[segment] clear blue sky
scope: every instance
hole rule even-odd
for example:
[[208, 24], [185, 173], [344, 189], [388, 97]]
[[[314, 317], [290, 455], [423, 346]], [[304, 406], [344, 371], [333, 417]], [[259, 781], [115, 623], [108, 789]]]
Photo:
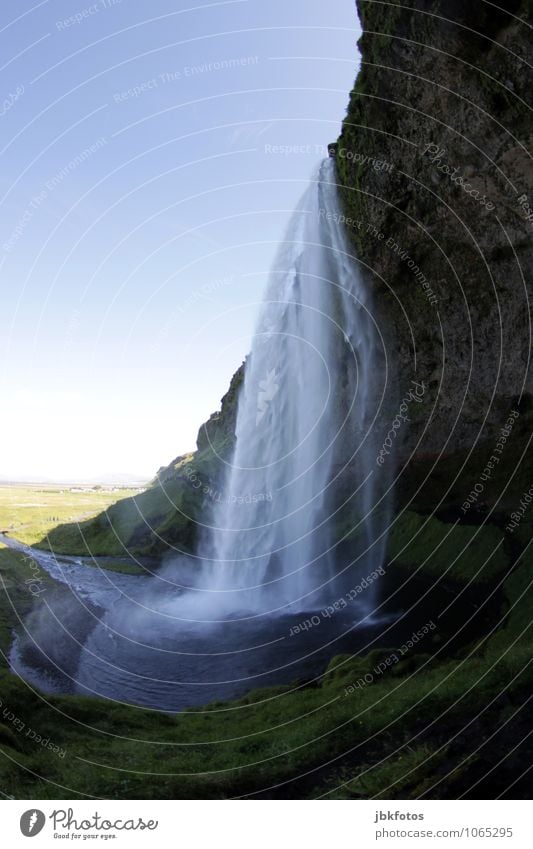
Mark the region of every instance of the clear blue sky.
[[[217, 408], [231, 376], [247, 352], [271, 260], [291, 212], [321, 156], [320, 147], [337, 137], [357, 68], [359, 27], [354, 0], [241, 0], [226, 2], [103, 0], [96, 2], [4, 0], [0, 12], [1, 78], [0, 133], [0, 271], [2, 286], [0, 353], [3, 398], [0, 475], [84, 478], [110, 471], [150, 475], [176, 455], [194, 448], [198, 426]], [[284, 155], [275, 146], [310, 146], [301, 152]]]

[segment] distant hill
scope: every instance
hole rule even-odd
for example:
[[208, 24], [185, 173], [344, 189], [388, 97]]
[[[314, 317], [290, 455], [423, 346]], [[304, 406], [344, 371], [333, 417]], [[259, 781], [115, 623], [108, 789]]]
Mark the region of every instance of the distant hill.
[[138, 475], [130, 473], [106, 473], [101, 475], [82, 480], [78, 482], [96, 485], [98, 484], [103, 485], [138, 486], [143, 486], [150, 482], [151, 478], [150, 476], [142, 475]]

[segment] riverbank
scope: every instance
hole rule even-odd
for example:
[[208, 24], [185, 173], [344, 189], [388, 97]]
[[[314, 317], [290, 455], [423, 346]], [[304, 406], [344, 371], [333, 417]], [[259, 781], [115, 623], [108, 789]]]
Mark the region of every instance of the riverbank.
[[[255, 691], [235, 702], [219, 703], [173, 716], [92, 698], [44, 696], [5, 671], [0, 672], [0, 738], [4, 756], [0, 762], [0, 790], [16, 798], [229, 798], [242, 796], [312, 798], [328, 794], [328, 798], [455, 798], [464, 793], [469, 798], [492, 798], [502, 792], [510, 798], [527, 798], [530, 786], [516, 765], [530, 763], [533, 750], [526, 729], [533, 677], [530, 661], [532, 647], [527, 610], [528, 564], [521, 560], [504, 584], [505, 605], [484, 636], [463, 645], [450, 656], [446, 638], [437, 640], [431, 628], [392, 664], [387, 662], [397, 645], [361, 657], [345, 656], [332, 659], [327, 673], [316, 681]], [[67, 754], [62, 759], [19, 733], [11, 714]], [[1, 550], [0, 557], [3, 573], [6, 561], [19, 555]]]
[[[252, 691], [235, 701], [218, 702], [172, 715], [95, 698], [44, 694], [4, 669], [0, 670], [0, 742], [5, 756], [0, 762], [0, 791], [16, 798], [227, 798], [243, 796], [313, 798], [327, 794], [328, 798], [456, 798], [463, 793], [471, 798], [492, 798], [502, 792], [513, 798], [527, 797], [529, 786], [517, 764], [529, 763], [533, 752], [526, 726], [533, 675], [530, 662], [532, 647], [529, 614], [530, 583], [528, 549], [514, 541], [505, 558], [493, 561], [499, 530], [466, 529], [472, 541], [470, 551], [464, 528], [450, 538], [454, 526], [432, 520], [424, 530], [422, 517], [411, 517], [400, 534], [392, 536], [391, 560], [384, 565], [395, 604], [411, 608], [412, 625], [400, 639], [382, 639], [379, 648], [336, 656], [320, 676]], [[0, 638], [4, 654], [11, 643], [13, 628], [26, 617], [35, 600], [43, 605], [56, 583], [36, 570], [22, 550], [0, 548], [0, 572], [3, 583]], [[436, 580], [444, 562], [455, 559], [445, 541], [458, 553], [465, 549], [457, 581]], [[26, 726], [66, 755], [61, 757], [18, 731]], [[485, 564], [490, 568], [486, 582], [471, 579]], [[443, 559], [424, 569], [437, 545]], [[291, 640], [308, 638], [308, 628]]]

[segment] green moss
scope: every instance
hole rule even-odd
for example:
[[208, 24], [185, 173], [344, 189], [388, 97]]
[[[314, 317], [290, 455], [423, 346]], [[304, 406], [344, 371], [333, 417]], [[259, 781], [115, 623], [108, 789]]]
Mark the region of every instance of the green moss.
[[517, 641], [518, 645], [527, 645], [533, 640], [531, 612], [533, 589], [531, 585], [532, 579], [531, 569], [532, 561], [532, 554], [529, 550], [520, 556], [516, 569], [507, 580], [504, 588], [507, 605], [508, 613], [505, 629], [499, 630], [490, 640], [488, 646], [488, 653], [497, 654], [505, 650], [512, 642]]
[[[530, 598], [522, 595], [530, 580], [530, 562], [525, 553], [504, 587], [509, 612], [502, 628], [490, 641], [457, 657], [440, 656], [414, 652], [367, 685], [350, 692], [349, 685], [377, 667], [393, 649], [382, 648], [363, 657], [339, 656], [332, 660], [319, 686], [293, 688], [286, 686], [254, 691], [236, 702], [219, 704], [173, 716], [83, 697], [49, 697], [44, 701], [13, 676], [0, 671], [0, 697], [8, 712], [67, 753], [62, 759], [16, 731], [13, 723], [0, 713], [0, 748], [15, 759], [0, 759], [0, 786], [7, 786], [16, 798], [78, 798], [85, 794], [107, 798], [230, 798], [281, 784], [283, 796], [312, 798], [331, 791], [332, 798], [415, 798], [423, 791], [431, 799], [468, 791], [479, 780], [484, 793], [503, 792], [510, 778], [497, 770], [485, 779], [491, 767], [515, 745], [521, 745], [525, 764], [533, 753], [520, 725], [504, 722], [532, 691], [533, 673], [528, 662], [533, 648], [530, 632], [520, 635], [529, 624]], [[20, 583], [25, 573], [21, 558], [4, 549], [0, 554], [9, 578]], [[410, 516], [395, 541], [401, 547], [422, 529], [422, 517]], [[491, 744], [469, 759], [472, 737], [480, 741], [491, 735]], [[444, 530], [434, 526], [425, 541], [431, 549]], [[411, 555], [418, 561], [428, 554], [419, 539]], [[527, 791], [518, 784], [514, 789], [518, 799]], [[493, 699], [498, 692], [505, 692], [505, 699]], [[441, 777], [445, 782], [432, 789]]]
[[41, 598], [53, 583], [46, 573], [35, 564], [28, 556], [15, 552], [0, 544], [0, 668], [7, 666], [7, 656], [12, 642], [13, 630], [30, 610], [36, 598]]
[[400, 754], [391, 756], [382, 763], [362, 765], [355, 778], [349, 769], [339, 773], [339, 784], [328, 797], [334, 799], [355, 799], [404, 798], [419, 798], [434, 782], [436, 768], [443, 766], [446, 760], [447, 748], [437, 752], [435, 748], [425, 744], [419, 745], [414, 744], [404, 748]]
[[405, 512], [395, 520], [389, 540], [388, 557], [392, 565], [396, 564], [412, 572], [420, 568], [423, 574], [432, 578], [440, 578], [445, 576], [446, 580], [462, 586], [473, 580], [481, 584], [490, 583], [509, 568], [509, 557], [503, 533], [497, 528], [490, 525], [480, 526], [448, 525], [434, 518], [427, 518], [412, 512]]

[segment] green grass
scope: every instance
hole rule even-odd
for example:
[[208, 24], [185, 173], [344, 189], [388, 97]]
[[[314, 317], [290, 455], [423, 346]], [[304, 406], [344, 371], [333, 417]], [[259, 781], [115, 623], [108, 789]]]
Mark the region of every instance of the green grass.
[[473, 580], [480, 584], [491, 583], [508, 568], [509, 561], [504, 534], [496, 526], [450, 525], [433, 518], [421, 516], [412, 512], [406, 512], [394, 522], [389, 542], [389, 558], [393, 564], [409, 569], [421, 568], [422, 572], [435, 579], [443, 577], [458, 584], [466, 584]]
[[101, 513], [122, 499], [138, 494], [138, 490], [124, 489], [113, 492], [104, 489], [95, 491], [86, 488], [79, 492], [74, 492], [71, 488], [54, 486], [0, 486], [0, 531], [8, 530], [10, 536], [28, 545], [38, 544], [59, 527], [68, 522], [75, 529], [77, 524], [85, 522]]
[[52, 529], [39, 545], [57, 553], [102, 556], [109, 555], [142, 554], [147, 555], [158, 554], [175, 544], [179, 547], [191, 547], [194, 528], [193, 518], [200, 505], [199, 497], [182, 477], [178, 476], [163, 483], [157, 482], [143, 493], [131, 495], [110, 506], [98, 515], [76, 524], [64, 524]]
[[[452, 618], [405, 657], [363, 687], [350, 686], [374, 670], [397, 646], [382, 647], [363, 657], [334, 657], [319, 683], [257, 690], [236, 701], [183, 712], [176, 716], [83, 697], [43, 697], [8, 672], [5, 661], [0, 671], [0, 789], [16, 798], [229, 798], [252, 795], [274, 797], [355, 799], [360, 798], [455, 798], [463, 793], [487, 799], [503, 791], [530, 761], [533, 753], [522, 706], [533, 687], [529, 553], [516, 551], [497, 526], [456, 526], [408, 511], [398, 519], [390, 539], [387, 580], [395, 584], [419, 575], [409, 583], [408, 604], [420, 604], [420, 625], [439, 613], [434, 601], [422, 600], [420, 589], [441, 580], [446, 605], [458, 589], [480, 603], [517, 561], [482, 630], [448, 643], [458, 624]], [[0, 647], [5, 654], [11, 643], [12, 631], [34, 602], [26, 582], [36, 573], [28, 557], [0, 548], [0, 572], [4, 588], [0, 594]], [[181, 464], [167, 479], [143, 494], [120, 502], [90, 524], [93, 529], [119, 512], [123, 536], [135, 533], [140, 501], [161, 518], [168, 503], [169, 486], [178, 497], [184, 490]], [[520, 782], [512, 789], [516, 798], [527, 797], [528, 790]], [[36, 743], [35, 733], [57, 748], [55, 752]], [[62, 532], [68, 542], [68, 525], [50, 533]], [[26, 514], [19, 526], [33, 527]], [[39, 571], [45, 589], [52, 583]], [[34, 603], [46, 603], [46, 591]], [[20, 511], [37, 510], [26, 503]], [[194, 467], [202, 474], [201, 457]], [[500, 759], [503, 767], [490, 771]]]
[[[8, 653], [12, 640], [13, 629], [31, 608], [34, 598], [30, 590], [33, 586], [35, 592], [42, 588], [50, 587], [52, 582], [46, 573], [40, 569], [25, 555], [10, 550], [0, 544], [0, 650], [4, 656]], [[7, 666], [4, 658], [0, 657], [0, 668]]]
[[[529, 623], [530, 597], [523, 593], [530, 581], [530, 559], [524, 556], [505, 585], [506, 605], [510, 612], [492, 638], [465, 646], [459, 657], [447, 654], [443, 639], [430, 642], [366, 686], [346, 694], [349, 684], [377, 666], [379, 651], [364, 657], [335, 658], [318, 686], [282, 687], [256, 691], [239, 700], [173, 716], [83, 697], [41, 697], [4, 670], [0, 675], [0, 698], [11, 720], [0, 714], [0, 785], [16, 798], [225, 798], [253, 794], [311, 799], [326, 793], [332, 798], [414, 798], [423, 793], [432, 798], [454, 798], [480, 779], [480, 794], [504, 790], [510, 780], [505, 768], [490, 774], [490, 768], [516, 745], [524, 767], [533, 752], [524, 732], [520, 706], [531, 692], [533, 674], [529, 663], [533, 646], [529, 631], [521, 633]], [[28, 604], [23, 582], [28, 572], [19, 555], [3, 549], [0, 553], [1, 572], [10, 582], [10, 594], [24, 610]], [[5, 647], [16, 616], [5, 599], [0, 610], [3, 627], [0, 636]], [[29, 727], [66, 753], [64, 757], [45, 749], [16, 729]]]
[[[220, 463], [210, 446], [192, 455], [186, 455], [162, 471], [153, 483], [144, 491], [123, 499], [109, 506], [98, 515], [76, 524], [63, 524], [53, 528], [39, 545], [59, 553], [101, 556], [129, 554], [159, 556], [170, 550], [189, 552], [193, 550], [200, 516], [205, 507], [206, 494], [204, 490], [210, 487], [216, 493], [217, 485], [214, 481]], [[220, 438], [216, 449], [222, 453], [229, 448]], [[194, 470], [196, 486], [196, 489], [186, 471]]]

